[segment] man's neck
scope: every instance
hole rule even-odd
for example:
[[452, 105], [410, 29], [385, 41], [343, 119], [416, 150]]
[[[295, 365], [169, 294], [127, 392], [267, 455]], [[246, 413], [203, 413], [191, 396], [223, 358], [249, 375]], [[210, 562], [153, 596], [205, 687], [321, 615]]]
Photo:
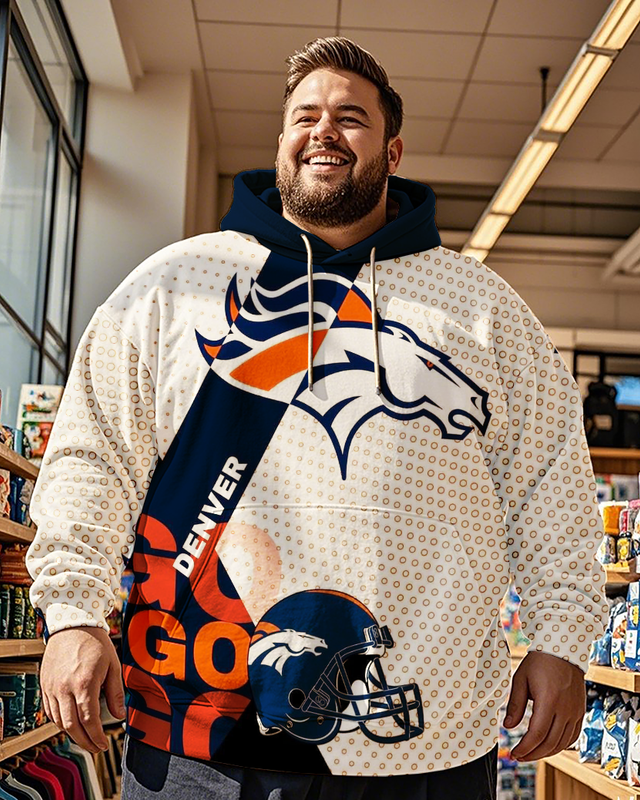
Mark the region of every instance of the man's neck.
[[337, 250], [343, 250], [367, 238], [397, 216], [398, 206], [394, 201], [387, 198], [386, 193], [381, 201], [369, 215], [346, 227], [325, 227], [313, 225], [304, 220], [300, 220], [293, 216], [283, 207], [282, 216], [307, 232], [317, 236]]

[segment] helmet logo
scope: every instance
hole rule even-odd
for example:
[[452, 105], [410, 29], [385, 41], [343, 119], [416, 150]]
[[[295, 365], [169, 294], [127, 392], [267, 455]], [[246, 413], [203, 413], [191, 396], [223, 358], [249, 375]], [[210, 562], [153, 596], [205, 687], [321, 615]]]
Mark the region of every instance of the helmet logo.
[[325, 640], [309, 634], [291, 629], [277, 631], [266, 635], [259, 639], [253, 641], [250, 648], [248, 661], [249, 665], [259, 662], [264, 666], [273, 667], [281, 676], [286, 662], [292, 657], [298, 657], [306, 653], [318, 656], [321, 650], [328, 648]]

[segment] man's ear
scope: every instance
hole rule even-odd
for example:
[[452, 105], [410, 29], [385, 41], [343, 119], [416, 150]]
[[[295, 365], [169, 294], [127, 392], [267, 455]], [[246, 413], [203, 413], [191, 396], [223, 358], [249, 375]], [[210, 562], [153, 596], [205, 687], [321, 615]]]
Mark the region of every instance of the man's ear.
[[278, 137], [278, 146], [281, 146], [282, 141], [283, 137], [283, 133], [280, 133]]
[[387, 146], [388, 156], [388, 164], [389, 174], [394, 174], [397, 170], [402, 156], [404, 144], [402, 139], [398, 136], [391, 139], [390, 140]]

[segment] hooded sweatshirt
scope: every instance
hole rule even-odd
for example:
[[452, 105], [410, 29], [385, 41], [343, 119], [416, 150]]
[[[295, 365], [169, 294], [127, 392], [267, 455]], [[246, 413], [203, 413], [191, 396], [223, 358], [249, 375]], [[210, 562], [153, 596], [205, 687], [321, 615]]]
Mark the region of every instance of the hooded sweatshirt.
[[30, 506], [38, 531], [27, 555], [32, 602], [46, 618], [46, 634], [80, 625], [104, 627], [125, 565], [136, 575], [124, 619], [123, 662], [129, 735], [168, 752], [213, 762], [304, 773], [383, 776], [447, 769], [478, 758], [491, 750], [498, 736], [498, 711], [510, 688], [510, 660], [498, 608], [512, 575], [521, 601], [520, 618], [532, 647], [586, 668], [590, 643], [602, 633], [607, 614], [601, 566], [593, 559], [602, 535], [577, 385], [537, 319], [518, 295], [484, 264], [442, 246], [435, 224], [435, 196], [429, 187], [394, 176], [388, 182], [398, 215], [369, 238], [340, 252], [283, 218], [274, 172], [254, 171], [236, 176], [233, 203], [219, 231], [166, 246], [140, 264], [96, 311], [78, 346]]

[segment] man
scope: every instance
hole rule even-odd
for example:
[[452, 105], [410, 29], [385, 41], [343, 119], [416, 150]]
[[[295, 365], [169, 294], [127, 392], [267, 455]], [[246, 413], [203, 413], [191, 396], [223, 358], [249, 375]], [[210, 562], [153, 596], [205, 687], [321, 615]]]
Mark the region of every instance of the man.
[[439, 245], [433, 192], [426, 186], [395, 177], [402, 154], [402, 103], [374, 57], [344, 38], [317, 39], [290, 58], [276, 170], [240, 173], [222, 230], [168, 246], [142, 263], [95, 313], [78, 350], [31, 506], [39, 531], [26, 559], [34, 581], [31, 599], [46, 615], [49, 636], [43, 660], [42, 687], [46, 713], [90, 751], [104, 746], [97, 700], [102, 685], [112, 715], [125, 716], [120, 666], [104, 628], [126, 557], [136, 576], [126, 613], [123, 659], [128, 698], [123, 798], [215, 796], [227, 798], [386, 797], [481, 800], [495, 797], [497, 714], [510, 685], [509, 659], [497, 609], [513, 572], [531, 648], [513, 677], [506, 723], [517, 725], [530, 698], [534, 704], [529, 730], [514, 750], [514, 757], [530, 761], [563, 750], [577, 738], [585, 706], [584, 674], [590, 641], [602, 633], [605, 609], [600, 568], [593, 569], [600, 530], [577, 386], [536, 318], [511, 288], [485, 266]]

